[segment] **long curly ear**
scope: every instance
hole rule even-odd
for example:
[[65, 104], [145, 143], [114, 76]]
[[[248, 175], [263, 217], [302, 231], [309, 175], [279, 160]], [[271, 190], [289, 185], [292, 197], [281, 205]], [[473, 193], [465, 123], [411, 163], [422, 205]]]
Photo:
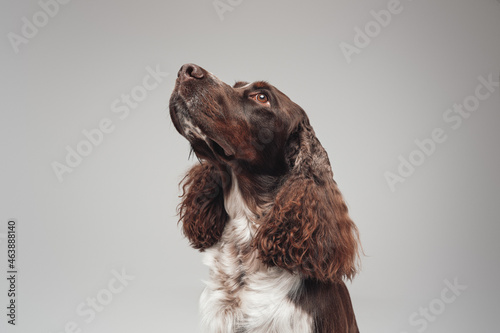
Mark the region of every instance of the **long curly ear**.
[[358, 231], [348, 214], [348, 209], [334, 180], [327, 154], [307, 121], [300, 124], [298, 130], [289, 139], [287, 153], [291, 169], [278, 190], [274, 204], [260, 222], [256, 235], [254, 244], [259, 251], [260, 258], [269, 266], [275, 265], [293, 272], [298, 272], [304, 276], [322, 281], [337, 281], [343, 278], [353, 279], [357, 269], [358, 249]]
[[222, 180], [218, 171], [213, 165], [206, 163], [202, 163], [191, 168], [181, 182], [183, 192], [181, 196], [182, 200], [179, 206], [179, 221], [182, 225], [184, 234], [189, 240], [193, 247], [202, 251], [210, 247], [219, 241], [226, 223], [228, 219], [228, 215], [225, 210], [222, 187]]

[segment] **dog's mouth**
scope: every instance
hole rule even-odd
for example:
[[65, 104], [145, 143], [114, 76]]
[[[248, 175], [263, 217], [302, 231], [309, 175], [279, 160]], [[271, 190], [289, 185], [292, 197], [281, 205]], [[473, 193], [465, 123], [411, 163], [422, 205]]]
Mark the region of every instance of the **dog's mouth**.
[[208, 138], [207, 139], [207, 143], [208, 145], [214, 153], [215, 154], [219, 156], [225, 160], [230, 160], [234, 159], [235, 151], [234, 153], [233, 149], [226, 144], [221, 145], [216, 141], [212, 139]]
[[225, 145], [223, 146], [216, 141], [207, 137], [203, 138], [187, 135], [189, 136], [184, 135], [191, 145], [192, 149], [199, 158], [204, 158], [217, 159], [223, 162], [228, 162], [235, 159], [235, 155], [232, 150]]
[[207, 78], [208, 74], [202, 73], [207, 77], [203, 80], [189, 79], [181, 79], [179, 73], [170, 101], [170, 111], [171, 117], [177, 131], [189, 141], [195, 153], [204, 157], [215, 158], [219, 158], [226, 162], [235, 159], [236, 151], [221, 134], [215, 123], [214, 115], [218, 113], [215, 110], [207, 109], [207, 105], [213, 108], [215, 104], [212, 95], [209, 88], [215, 86], [213, 82], [213, 77]]
[[[227, 161], [234, 159], [235, 151], [224, 139], [220, 139], [210, 133], [211, 131], [205, 130], [196, 124], [199, 122], [193, 116], [188, 107], [186, 102], [179, 94], [176, 99], [175, 103], [171, 103], [171, 113], [173, 122], [178, 132], [188, 140], [196, 153], [201, 153], [202, 155], [206, 155], [211, 151], [213, 155], [218, 156], [224, 160]], [[203, 127], [207, 127], [206, 123]]]

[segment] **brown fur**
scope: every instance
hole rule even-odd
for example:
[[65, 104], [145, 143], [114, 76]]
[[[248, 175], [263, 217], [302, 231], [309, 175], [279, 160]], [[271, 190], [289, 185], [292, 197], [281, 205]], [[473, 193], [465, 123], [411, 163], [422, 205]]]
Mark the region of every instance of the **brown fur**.
[[[232, 87], [224, 83], [200, 67], [192, 64], [186, 64], [181, 68], [170, 102], [170, 113], [176, 129], [188, 139], [201, 163], [191, 168], [181, 183], [183, 190], [179, 213], [183, 231], [193, 247], [202, 251], [218, 243], [230, 218], [224, 207], [224, 198], [228, 197], [234, 176], [245, 205], [252, 213], [252, 227], [256, 229], [250, 244], [243, 249], [237, 247], [227, 253], [235, 263], [240, 256], [267, 265], [281, 268], [301, 278], [301, 285], [298, 291], [290, 294], [290, 299], [313, 319], [313, 333], [355, 333], [358, 329], [348, 291], [343, 280], [353, 278], [357, 271], [359, 241], [358, 230], [349, 216], [347, 206], [334, 180], [328, 156], [315, 134], [304, 111], [275, 87], [265, 82], [250, 84], [238, 82]], [[242, 270], [232, 276], [219, 276], [227, 294], [232, 296], [235, 287], [245, 290], [245, 274], [252, 272]], [[264, 106], [251, 98], [255, 93], [265, 93], [271, 102]], [[238, 298], [230, 298], [239, 307]], [[225, 240], [226, 245], [232, 242]]]
[[284, 180], [277, 194], [271, 210], [260, 223], [260, 227], [254, 240], [254, 245], [258, 248], [261, 260], [270, 265], [276, 265], [290, 271], [298, 271], [306, 277], [324, 281], [331, 281], [340, 280], [345, 277], [351, 279], [356, 274], [356, 262], [358, 251], [358, 236], [357, 229], [348, 214], [348, 209], [336, 184], [333, 177], [326, 152], [317, 140], [311, 127], [307, 124], [303, 124], [299, 130], [299, 150], [295, 159], [295, 164]]
[[228, 217], [223, 204], [224, 199], [221, 184], [221, 179], [217, 171], [214, 166], [208, 163], [193, 166], [183, 179], [181, 183], [183, 192], [181, 196], [182, 200], [179, 206], [179, 220], [182, 224], [184, 234], [190, 241], [192, 246], [196, 249], [203, 250], [212, 246], [217, 243], [221, 236]]

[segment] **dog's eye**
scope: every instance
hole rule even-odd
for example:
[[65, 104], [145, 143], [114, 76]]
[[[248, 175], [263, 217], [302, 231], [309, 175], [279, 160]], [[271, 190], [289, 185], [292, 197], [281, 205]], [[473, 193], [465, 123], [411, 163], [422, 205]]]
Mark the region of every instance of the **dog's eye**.
[[257, 97], [257, 101], [261, 102], [262, 103], [267, 103], [268, 101], [268, 97], [264, 94], [258, 94]]
[[269, 105], [269, 99], [267, 95], [263, 93], [259, 93], [252, 96], [251, 97], [258, 102], [262, 104]]

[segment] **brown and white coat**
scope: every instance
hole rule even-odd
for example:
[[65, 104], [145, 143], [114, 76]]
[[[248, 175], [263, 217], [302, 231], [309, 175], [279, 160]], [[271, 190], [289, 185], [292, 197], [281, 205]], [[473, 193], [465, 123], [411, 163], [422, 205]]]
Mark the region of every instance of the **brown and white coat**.
[[187, 64], [180, 69], [170, 104], [170, 114], [175, 127], [190, 143], [200, 162], [189, 170], [182, 183], [183, 192], [179, 212], [183, 230], [193, 247], [205, 253], [204, 262], [210, 269], [210, 278], [200, 300], [203, 331], [217, 333], [309, 333], [358, 332], [349, 294], [343, 280], [353, 278], [356, 273], [359, 243], [357, 229], [348, 214], [347, 207], [335, 182], [327, 154], [317, 138], [304, 111], [275, 87], [265, 82], [237, 82], [232, 88], [199, 66]]

